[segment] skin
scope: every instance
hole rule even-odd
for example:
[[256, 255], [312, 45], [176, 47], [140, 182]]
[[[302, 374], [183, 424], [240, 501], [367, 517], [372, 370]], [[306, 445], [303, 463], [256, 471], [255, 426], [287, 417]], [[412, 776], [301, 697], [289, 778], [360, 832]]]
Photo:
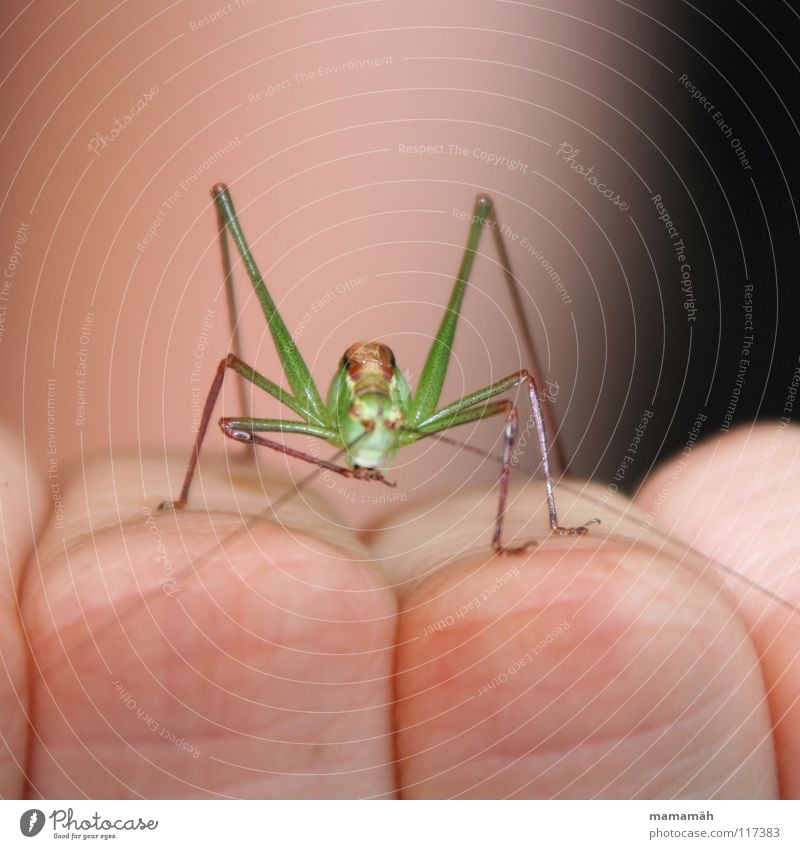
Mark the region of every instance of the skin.
[[[427, 513], [417, 498], [415, 516], [390, 515], [398, 530], [372, 534], [369, 546], [323, 519], [341, 506], [302, 501], [281, 511], [280, 525], [259, 517], [268, 492], [286, 489], [281, 477], [242, 466], [228, 467], [208, 455], [184, 515], [156, 515], [155, 505], [178, 492], [186, 461], [189, 390], [203, 314], [213, 306], [215, 329], [203, 367], [228, 350], [205, 177], [188, 186], [143, 252], [137, 247], [182, 180], [239, 137], [213, 179], [237, 179], [253, 203], [245, 214], [266, 269], [272, 262], [293, 323], [336, 281], [368, 275], [369, 287], [335, 299], [305, 337], [334, 328], [378, 300], [376, 272], [398, 267], [452, 275], [452, 258], [421, 243], [460, 244], [464, 224], [441, 210], [463, 209], [479, 187], [496, 193], [513, 230], [543, 244], [554, 268], [576, 270], [573, 247], [548, 222], [566, 222], [592, 267], [603, 267], [605, 233], [585, 220], [570, 191], [556, 190], [565, 174], [552, 146], [575, 135], [570, 116], [582, 113], [593, 70], [571, 69], [586, 85], [557, 88], [559, 111], [520, 109], [520, 93], [534, 107], [551, 97], [549, 77], [496, 63], [496, 56], [530, 56], [530, 44], [562, 39], [563, 15], [534, 16], [522, 5], [481, 3], [381, 4], [323, 12], [297, 19], [296, 3], [260, 3], [199, 29], [190, 4], [143, 28], [143, 5], [127, 3], [89, 29], [79, 19], [20, 16], [13, 39], [24, 54], [7, 87], [15, 120], [7, 142], [8, 221], [29, 225], [23, 263], [13, 291], [3, 338], [3, 411], [15, 424], [0, 439], [4, 569], [0, 586], [0, 792], [4, 796], [130, 796], [539, 795], [774, 795], [796, 796], [794, 724], [783, 719], [795, 701], [796, 619], [733, 581], [724, 596], [714, 575], [662, 548], [661, 540], [584, 503], [565, 515], [579, 522], [600, 514], [603, 524], [581, 540], [551, 540], [541, 514], [521, 538], [544, 540], [524, 555], [499, 562], [488, 553], [495, 492], [464, 494]], [[657, 519], [702, 548], [746, 571], [750, 555], [760, 583], [778, 582], [792, 562], [795, 459], [787, 437], [772, 468], [784, 474], [746, 514], [717, 498], [747, 492], [754, 449], [702, 466], [698, 447]], [[605, 308], [615, 277], [571, 281], [572, 297], [610, 283], [598, 299], [581, 295], [581, 346], [609, 351], [579, 371], [588, 421], [605, 361], [618, 361], [630, 315], [607, 329]], [[466, 157], [401, 156], [397, 143], [441, 141], [485, 152], [516, 152], [542, 182]], [[300, 71], [370, 55], [395, 60], [373, 74], [339, 74], [231, 108]], [[477, 56], [478, 62], [404, 61], [415, 27], [452, 23], [446, 39], [453, 56]], [[386, 332], [405, 332], [403, 363], [415, 368], [425, 354], [411, 350], [420, 316], [419, 295], [394, 305]], [[79, 338], [91, 314], [87, 424], [73, 427]], [[100, 156], [85, 148], [156, 83], [159, 95]], [[573, 624], [504, 685], [464, 703], [459, 688], [473, 694], [558, 629], [563, 620]], [[41, 466], [56, 458], [65, 512], [63, 527], [54, 527], [50, 485]], [[264, 317], [244, 302], [256, 364], [274, 377], [260, 344]], [[51, 377], [58, 390], [57, 458], [50, 454], [46, 397]], [[541, 320], [545, 336], [563, 334], [571, 319], [556, 298]], [[451, 627], [424, 632], [499, 582], [499, 590]], [[698, 770], [742, 714], [748, 718], [710, 774]], [[669, 734], [660, 745], [629, 739], [641, 718]], [[581, 28], [592, 55], [612, 62], [617, 45]], [[537, 489], [513, 502], [517, 516], [541, 512], [542, 494]], [[625, 122], [602, 130], [612, 149], [623, 149], [630, 129]], [[430, 571], [466, 537], [475, 549], [434, 574]], [[182, 447], [166, 475], [163, 459], [141, 456], [166, 444]], [[439, 136], [426, 119], [437, 114], [466, 118]], [[478, 345], [462, 344], [461, 371], [476, 374]], [[331, 358], [309, 346], [311, 371], [328, 376]], [[535, 267], [518, 251], [512, 258], [538, 294]], [[636, 687], [672, 692], [648, 711]], [[404, 262], [377, 253], [379, 244], [402, 240]], [[562, 54], [547, 51], [535, 59], [560, 76]], [[437, 278], [423, 278], [426, 301], [445, 302], [431, 289]], [[646, 604], [648, 588], [663, 588], [658, 606]], [[774, 751], [763, 691], [776, 724]], [[511, 371], [526, 365], [510, 345]], [[295, 292], [293, 281], [308, 277], [314, 287]], [[445, 770], [426, 760], [442, 750]], [[635, 281], [633, 256], [622, 260]], [[653, 387], [640, 385], [641, 404]]]
[[[797, 615], [662, 536], [655, 528], [641, 530], [641, 512], [620, 498], [603, 501], [604, 488], [558, 488], [559, 507], [569, 520], [601, 516], [603, 524], [577, 540], [547, 535], [541, 486], [513, 491], [508, 533], [540, 539], [526, 553], [497, 557], [488, 550], [495, 493], [472, 491], [391, 512], [392, 527], [359, 539], [330, 522], [331, 506], [313, 498], [281, 509], [281, 524], [262, 517], [263, 487], [286, 488], [275, 474], [260, 482], [251, 461], [202, 464], [197, 498], [184, 513], [157, 514], [157, 496], [177, 484], [185, 458], [176, 458], [167, 482], [162, 463], [139, 458], [85, 467], [65, 485], [62, 529], [48, 517], [41, 475], [25, 468], [17, 439], [3, 437], [5, 559], [2, 628], [2, 794], [13, 797], [568, 797], [797, 797], [799, 630]], [[640, 489], [638, 509], [657, 513], [657, 521], [715, 558], [793, 601], [798, 597], [788, 568], [799, 540], [791, 515], [800, 495], [798, 430], [765, 425], [697, 445], [684, 467], [666, 464]]]

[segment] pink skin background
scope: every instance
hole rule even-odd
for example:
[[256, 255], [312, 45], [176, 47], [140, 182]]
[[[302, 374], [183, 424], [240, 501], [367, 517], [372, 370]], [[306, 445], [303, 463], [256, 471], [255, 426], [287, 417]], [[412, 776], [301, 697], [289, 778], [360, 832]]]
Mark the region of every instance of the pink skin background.
[[[618, 44], [612, 33], [573, 25], [589, 1], [570, 4], [569, 16], [504, 2], [357, 2], [327, 7], [318, 2], [130, 2], [112, 10], [101, 2], [37, 2], [35, 16], [10, 3], [3, 12], [6, 133], [3, 142], [3, 234], [25, 230], [0, 336], [4, 422], [23, 435], [5, 447], [49, 477], [49, 495], [31, 495], [30, 512], [35, 525], [63, 492], [63, 524], [46, 538], [49, 551], [91, 525], [86, 515], [94, 509], [98, 528], [116, 518], [139, 517], [178, 490], [201, 403], [218, 363], [231, 344], [209, 187], [228, 182], [254, 253], [324, 395], [342, 352], [354, 341], [375, 338], [390, 344], [413, 387], [453, 284], [476, 192], [489, 191], [505, 226], [544, 380], [559, 385], [554, 412], [571, 467], [589, 476], [596, 450], [624, 404], [644, 406], [651, 387], [630, 386], [630, 363], [653, 330], [632, 309], [628, 286], [637, 269], [624, 262], [625, 215], [580, 182], [556, 152], [563, 142], [582, 149], [600, 137], [588, 160], [624, 198], [642, 189], [617, 152], [628, 130], [603, 103], [618, 83], [584, 54], [613, 56]], [[389, 474], [399, 487], [310, 485], [310, 505], [300, 503], [285, 521], [364, 552], [346, 530], [388, 525], [379, 554], [388, 560], [408, 552], [406, 512], [423, 516], [414, 543], [431, 538], [431, 560], [444, 560], [450, 549], [433, 538], [472, 515], [456, 499], [439, 514], [436, 506], [468, 484], [481, 486], [480, 517], [461, 537], [485, 548], [495, 503], [496, 464], [450, 446], [423, 443], [402, 454]], [[491, 240], [484, 236], [442, 399], [453, 399], [528, 365]], [[228, 445], [213, 424], [207, 443], [207, 480], [228, 479], [227, 466], [210, 461], [227, 450], [233, 463], [234, 495], [196, 490], [196, 502], [257, 514], [267, 498], [240, 447]], [[276, 381], [281, 365], [242, 268], [237, 269], [243, 357]], [[453, 435], [497, 453], [503, 423], [497, 419]], [[622, 531], [604, 505], [581, 503], [569, 516], [576, 523], [602, 513], [605, 530]], [[279, 478], [305, 476], [306, 468], [270, 455], [258, 467]], [[214, 417], [242, 413], [239, 390], [229, 381]], [[103, 794], [104, 784], [45, 784], [55, 795]], [[705, 639], [701, 614], [719, 591], [703, 578], [697, 591], [699, 642]], [[277, 416], [277, 401], [247, 390], [253, 414]], [[451, 609], [434, 607], [404, 626], [408, 637]], [[515, 779], [489, 794], [551, 792]], [[759, 691], [750, 644], [744, 652], [747, 694]], [[555, 268], [567, 291], [564, 298], [524, 240]], [[457, 585], [465, 603], [489, 581], [488, 577]], [[415, 773], [424, 794], [449, 795], [453, 790], [424, 784], [428, 766]], [[467, 640], [456, 628], [442, 638], [456, 653]], [[754, 733], [758, 764], [770, 760], [769, 745]], [[695, 580], [689, 569], [676, 579], [681, 599]], [[128, 778], [123, 793], [147, 793], [147, 782]], [[763, 794], [776, 791], [772, 767], [764, 767]], [[115, 487], [136, 489], [136, 498], [117, 502]], [[561, 609], [546, 614], [545, 632], [562, 621]], [[337, 632], [326, 649], [335, 654], [348, 640]], [[187, 793], [185, 783], [161, 788], [162, 795]], [[629, 549], [608, 549], [604, 569]], [[395, 502], [372, 504], [368, 497], [392, 493]], [[576, 645], [592, 636], [589, 628], [572, 632]], [[197, 524], [197, 536], [212, 542], [215, 534]], [[186, 760], [165, 770], [192, 774]], [[638, 788], [622, 784], [615, 793], [632, 796]], [[413, 710], [436, 711], [423, 697]], [[159, 566], [144, 569], [156, 586]], [[288, 795], [314, 794], [298, 784]], [[409, 571], [395, 562], [399, 582]], [[385, 648], [390, 632], [374, 637]], [[117, 118], [126, 126], [112, 138]]]
[[[104, 4], [81, 3], [82, 15], [51, 4], [57, 23], [43, 32], [42, 17], [24, 16], [14, 25], [18, 43], [32, 46], [16, 60], [5, 110], [15, 117], [4, 140], [7, 199], [3, 212], [7, 230], [28, 224], [19, 281], [11, 293], [4, 337], [6, 415], [22, 416], [30, 445], [45, 444], [47, 378], [56, 379], [59, 463], [120, 448], [187, 449], [194, 389], [204, 393], [230, 338], [208, 188], [219, 179], [229, 183], [249, 238], [288, 325], [297, 337], [323, 393], [346, 346], [364, 337], [385, 339], [414, 383], [447, 299], [465, 237], [475, 193], [490, 190], [502, 221], [519, 237], [509, 243], [546, 379], [559, 382], [558, 417], [571, 423], [564, 443], [578, 447], [598, 415], [597, 400], [616, 359], [628, 358], [641, 321], [625, 309], [625, 280], [605, 273], [610, 256], [605, 238], [618, 222], [577, 181], [570, 184], [555, 150], [565, 138], [579, 148], [586, 123], [603, 133], [603, 118], [585, 115], [579, 81], [558, 81], [564, 52], [551, 44], [566, 24], [561, 18], [507, 5], [486, 22], [486, 3], [357, 3], [322, 12], [320, 3], [227, 5], [141, 3], [104, 14]], [[516, 324], [489, 239], [482, 243], [488, 258], [478, 263], [444, 396], [448, 400], [524, 367]], [[278, 377], [281, 368], [248, 283], [240, 272], [243, 354], [267, 375]], [[92, 153], [96, 133], [107, 136], [155, 85], [158, 91], [112, 142]], [[552, 280], [522, 246], [525, 237], [558, 272], [571, 303], [565, 306]], [[614, 156], [615, 138], [606, 136], [608, 163], [596, 163], [624, 195], [626, 176]], [[77, 428], [77, 376], [84, 348], [86, 423]], [[628, 327], [608, 335], [608, 297], [619, 297], [612, 320]], [[406, 485], [428, 485], [429, 474], [407, 469], [402, 476]], [[616, 410], [629, 390], [623, 379], [606, 400]], [[318, 69], [356, 61], [374, 66], [321, 74]], [[270, 399], [258, 398], [253, 407], [267, 416], [278, 411]], [[482, 154], [514, 160], [514, 170], [481, 159]], [[340, 283], [367, 278], [346, 292], [327, 299]], [[434, 154], [406, 153], [414, 145], [435, 146]], [[88, 315], [91, 327], [88, 345], [80, 342]], [[138, 250], [154, 221], [158, 232]], [[446, 465], [450, 451], [436, 455], [436, 466]], [[204, 316], [211, 311], [213, 330], [204, 331]], [[221, 440], [212, 438], [208, 451], [220, 451]], [[604, 296], [599, 287], [622, 287]]]

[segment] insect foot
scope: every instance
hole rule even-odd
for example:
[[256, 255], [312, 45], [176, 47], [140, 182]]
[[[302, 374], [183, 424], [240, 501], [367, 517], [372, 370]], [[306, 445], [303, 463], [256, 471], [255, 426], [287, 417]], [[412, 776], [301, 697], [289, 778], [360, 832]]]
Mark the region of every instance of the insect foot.
[[588, 526], [595, 524], [600, 524], [599, 518], [595, 518], [590, 520], [583, 525], [571, 528], [566, 528], [561, 526], [557, 526], [552, 529], [554, 533], [560, 536], [577, 536], [582, 535], [588, 532]]
[[375, 481], [381, 482], [390, 487], [396, 487], [396, 482], [386, 480], [380, 471], [380, 470], [372, 468], [357, 468], [349, 471], [347, 476], [358, 480]]
[[496, 553], [501, 556], [507, 556], [520, 554], [524, 553], [530, 549], [538, 546], [538, 542], [534, 541], [530, 541], [518, 546], [501, 546], [496, 548]]
[[185, 508], [186, 500], [177, 500], [175, 501], [163, 501], [159, 504], [157, 509], [160, 511], [163, 510], [179, 510]]

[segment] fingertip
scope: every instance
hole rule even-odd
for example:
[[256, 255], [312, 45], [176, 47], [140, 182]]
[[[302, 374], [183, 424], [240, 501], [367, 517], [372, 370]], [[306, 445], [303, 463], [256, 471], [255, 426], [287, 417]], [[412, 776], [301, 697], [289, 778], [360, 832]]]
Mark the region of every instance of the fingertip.
[[[642, 543], [593, 536], [548, 540], [518, 558], [474, 557], [453, 564], [420, 583], [402, 602], [398, 635], [397, 712], [401, 784], [407, 797], [457, 796], [550, 798], [555, 797], [773, 796], [777, 791], [769, 718], [756, 651], [717, 583], [670, 556]], [[695, 745], [699, 735], [708, 742], [705, 748]]]
[[3, 663], [0, 672], [0, 795], [4, 798], [21, 798], [25, 787], [25, 774], [28, 733], [28, 674], [27, 639], [19, 617], [19, 594], [24, 566], [29, 561], [34, 550], [35, 538], [44, 523], [48, 510], [46, 481], [50, 482], [53, 511], [59, 508], [60, 491], [57, 465], [52, 465], [46, 470], [38, 463], [30, 461], [24, 438], [16, 431], [5, 425], [0, 425], [0, 540], [0, 654]]
[[800, 768], [793, 754], [800, 746], [800, 634], [798, 624], [800, 597], [800, 572], [795, 568], [800, 537], [800, 428], [782, 420], [732, 428], [696, 444], [662, 465], [640, 490], [636, 501], [657, 524], [714, 560], [722, 581], [737, 603], [737, 612], [746, 623], [761, 657], [761, 665], [772, 713], [782, 792], [785, 797], [796, 798], [800, 791]]

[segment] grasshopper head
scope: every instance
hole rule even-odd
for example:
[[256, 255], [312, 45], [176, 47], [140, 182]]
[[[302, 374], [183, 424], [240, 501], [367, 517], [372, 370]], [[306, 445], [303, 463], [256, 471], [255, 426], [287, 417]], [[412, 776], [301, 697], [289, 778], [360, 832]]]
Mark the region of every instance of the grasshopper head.
[[348, 451], [347, 460], [352, 468], [383, 468], [390, 462], [400, 445], [400, 431], [405, 420], [405, 409], [397, 391], [397, 375], [393, 353], [387, 346], [377, 342], [363, 342], [352, 345], [345, 353], [342, 363], [346, 373], [347, 413], [340, 422], [341, 434]]

